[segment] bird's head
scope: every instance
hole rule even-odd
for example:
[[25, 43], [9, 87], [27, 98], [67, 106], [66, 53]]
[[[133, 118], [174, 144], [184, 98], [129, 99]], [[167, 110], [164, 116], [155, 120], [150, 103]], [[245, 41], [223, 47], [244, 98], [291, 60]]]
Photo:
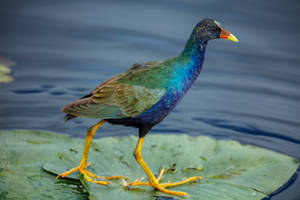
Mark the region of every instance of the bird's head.
[[232, 34], [224, 29], [224, 28], [220, 23], [215, 20], [211, 19], [205, 19], [198, 23], [194, 29], [194, 33], [196, 38], [196, 40], [202, 40], [206, 41], [219, 38], [224, 39], [230, 40], [236, 42], [238, 42], [238, 39]]

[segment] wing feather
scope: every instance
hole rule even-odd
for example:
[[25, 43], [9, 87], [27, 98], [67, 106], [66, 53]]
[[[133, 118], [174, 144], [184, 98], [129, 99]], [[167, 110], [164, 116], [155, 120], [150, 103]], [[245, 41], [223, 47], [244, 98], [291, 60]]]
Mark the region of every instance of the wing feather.
[[150, 89], [140, 85], [131, 85], [117, 82], [118, 77], [114, 77], [109, 79], [101, 84], [96, 88], [85, 98], [76, 101], [63, 107], [62, 111], [70, 115], [87, 117], [92, 118], [115, 119], [130, 117], [134, 117], [147, 110], [158, 101], [162, 97], [166, 90], [161, 88], [155, 89]]

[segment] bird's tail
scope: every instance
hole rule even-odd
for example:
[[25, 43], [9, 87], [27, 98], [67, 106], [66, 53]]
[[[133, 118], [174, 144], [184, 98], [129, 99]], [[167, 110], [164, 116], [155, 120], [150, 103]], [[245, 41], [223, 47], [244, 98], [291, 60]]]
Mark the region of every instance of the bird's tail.
[[69, 114], [66, 114], [64, 118], [65, 123], [66, 122], [71, 119], [78, 117], [77, 116]]

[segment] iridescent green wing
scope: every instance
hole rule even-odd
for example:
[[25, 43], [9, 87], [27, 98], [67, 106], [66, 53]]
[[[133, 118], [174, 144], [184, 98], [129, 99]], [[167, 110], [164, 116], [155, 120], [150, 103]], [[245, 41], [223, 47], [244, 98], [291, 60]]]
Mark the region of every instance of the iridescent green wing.
[[[123, 84], [121, 83], [114, 82], [107, 85], [94, 93], [92, 97], [92, 101], [99, 105], [105, 105], [117, 108], [119, 108], [123, 117], [133, 117], [147, 110], [161, 98], [166, 91], [163, 89], [149, 89], [143, 86]], [[115, 116], [111, 116], [111, 118], [115, 118]]]
[[143, 86], [149, 89], [156, 89], [160, 88], [165, 90], [168, 86], [169, 81], [172, 75], [173, 67], [173, 65], [175, 57], [164, 61], [160, 61], [150, 62], [142, 64], [134, 64], [129, 70], [124, 73], [120, 74], [120, 75], [117, 81], [118, 83], [122, 83], [130, 85], [136, 85]]
[[[148, 109], [154, 104], [163, 96], [165, 92], [165, 88], [149, 88], [141, 84], [136, 84], [138, 83], [135, 79], [135, 84], [129, 84], [117, 81], [125, 77], [137, 77], [131, 75], [137, 72], [140, 72], [141, 68], [134, 69], [135, 65], [131, 69], [124, 73], [123, 73], [104, 82], [83, 98], [62, 108], [62, 111], [72, 115], [79, 116], [94, 118], [114, 119], [119, 118], [133, 117], [138, 115]], [[143, 83], [143, 79], [141, 77], [140, 81]]]

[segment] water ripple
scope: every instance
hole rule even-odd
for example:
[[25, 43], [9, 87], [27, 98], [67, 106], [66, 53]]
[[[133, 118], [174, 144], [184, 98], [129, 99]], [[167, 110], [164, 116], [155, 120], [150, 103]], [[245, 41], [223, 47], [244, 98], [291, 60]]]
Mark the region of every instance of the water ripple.
[[244, 133], [252, 135], [257, 135], [266, 136], [279, 139], [284, 140], [298, 144], [300, 144], [300, 140], [287, 136], [281, 133], [276, 133], [262, 130], [253, 126], [244, 124], [239, 126], [237, 125], [232, 125], [232, 122], [227, 120], [221, 119], [205, 118], [195, 117], [191, 119], [195, 120], [200, 121], [209, 125], [220, 128], [227, 129], [241, 133]]

